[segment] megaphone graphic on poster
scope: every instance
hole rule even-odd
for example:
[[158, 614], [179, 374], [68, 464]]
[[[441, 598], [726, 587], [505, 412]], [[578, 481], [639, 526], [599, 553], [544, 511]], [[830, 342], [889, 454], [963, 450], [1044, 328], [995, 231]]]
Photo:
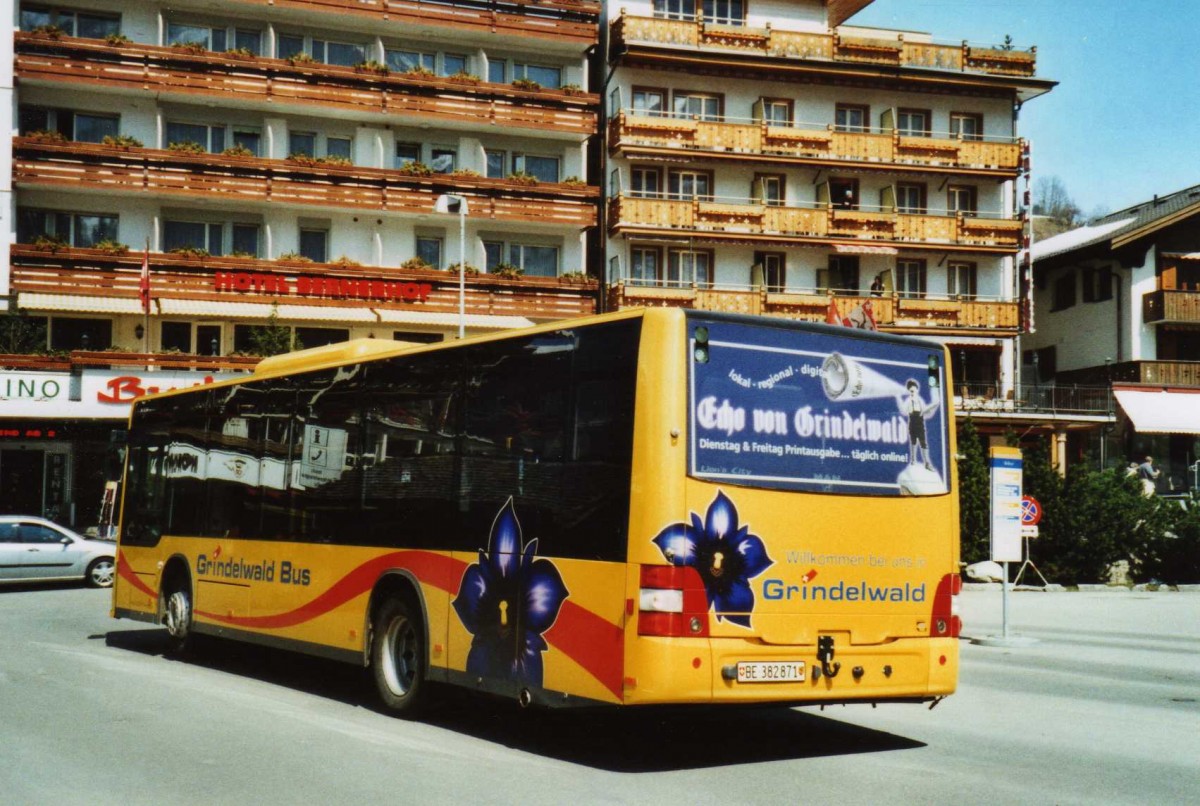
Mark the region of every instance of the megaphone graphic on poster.
[[835, 352], [830, 354], [823, 362], [821, 370], [822, 385], [829, 401], [848, 401], [898, 397], [906, 392], [903, 384], [886, 376], [856, 360]]

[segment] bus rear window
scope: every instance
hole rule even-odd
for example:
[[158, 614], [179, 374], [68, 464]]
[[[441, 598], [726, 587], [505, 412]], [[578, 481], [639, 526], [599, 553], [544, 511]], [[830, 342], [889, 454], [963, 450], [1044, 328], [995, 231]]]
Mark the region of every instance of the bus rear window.
[[692, 317], [688, 318], [690, 357], [689, 474], [695, 478], [727, 484], [788, 490], [882, 496], [943, 494], [948, 492], [949, 450], [944, 351], [939, 345], [895, 337], [868, 337], [802, 325], [758, 326], [742, 322]]

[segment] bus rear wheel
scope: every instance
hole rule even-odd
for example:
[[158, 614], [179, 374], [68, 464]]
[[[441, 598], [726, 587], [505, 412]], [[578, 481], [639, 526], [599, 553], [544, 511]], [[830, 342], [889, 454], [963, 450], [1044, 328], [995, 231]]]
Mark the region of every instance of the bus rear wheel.
[[371, 665], [375, 682], [382, 701], [386, 708], [400, 716], [414, 717], [425, 705], [425, 639], [418, 609], [410, 601], [400, 598], [389, 598], [378, 608], [372, 623]]

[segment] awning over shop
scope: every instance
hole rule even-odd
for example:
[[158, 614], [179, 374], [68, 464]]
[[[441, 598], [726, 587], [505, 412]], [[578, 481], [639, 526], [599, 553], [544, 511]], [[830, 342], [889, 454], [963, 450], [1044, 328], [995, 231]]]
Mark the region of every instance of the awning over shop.
[[899, 255], [898, 249], [887, 246], [877, 246], [850, 244], [840, 244], [834, 244], [834, 252], [844, 254], [867, 254], [890, 255]]
[[142, 307], [139, 299], [114, 297], [84, 296], [23, 292], [18, 295], [18, 307], [23, 310], [61, 312], [125, 314], [142, 314]]
[[[209, 316], [236, 319], [268, 319], [277, 307], [270, 304], [208, 300], [164, 298], [157, 300], [162, 315]], [[315, 321], [352, 323], [356, 322], [375, 323], [380, 321], [368, 307], [350, 307], [279, 304], [277, 308], [277, 318], [282, 321]]]
[[[376, 308], [381, 322], [389, 324], [404, 324], [455, 327], [458, 323], [458, 313], [443, 313]], [[464, 321], [467, 328], [488, 329], [504, 329], [528, 327], [534, 324], [530, 319], [519, 316], [489, 315], [477, 315], [467, 314]]]
[[1200, 391], [1114, 389], [1114, 394], [1121, 408], [1132, 422], [1137, 432], [1145, 434], [1187, 434], [1200, 435]]

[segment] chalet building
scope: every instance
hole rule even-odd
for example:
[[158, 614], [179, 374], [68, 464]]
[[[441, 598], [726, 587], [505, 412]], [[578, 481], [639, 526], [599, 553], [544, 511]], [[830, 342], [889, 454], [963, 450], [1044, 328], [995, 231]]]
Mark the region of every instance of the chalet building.
[[1161, 472], [1157, 488], [1161, 495], [1197, 489], [1197, 462], [1200, 458], [1200, 185], [1143, 202], [1034, 245], [1034, 303], [1037, 313], [1036, 332], [1023, 338], [1026, 371], [1034, 370], [1036, 383], [1063, 391], [1072, 388], [1111, 388], [1117, 414], [1115, 428], [1104, 432], [1106, 439], [1076, 446], [1077, 452], [1087, 448], [1103, 457], [1110, 467], [1152, 456]]
[[632, 0], [610, 15], [607, 28], [612, 77], [605, 89], [607, 143], [605, 232], [607, 236], [606, 299], [612, 307], [665, 304], [820, 321], [868, 313], [881, 331], [927, 336], [950, 345], [959, 401], [1003, 432], [1005, 419], [1014, 416], [1018, 338], [1023, 326], [1019, 255], [1027, 222], [1018, 211], [1028, 153], [1016, 125], [1021, 105], [1051, 90], [1055, 82], [1035, 76], [1036, 50], [937, 42], [926, 34], [856, 27], [846, 21], [871, 0], [779, 2]]
[[14, 136], [0, 148], [10, 245], [0, 259], [0, 293], [54, 356], [0, 356], [0, 510], [50, 515], [67, 523], [95, 524], [109, 436], [139, 394], [243, 371], [255, 361], [241, 358], [265, 324], [283, 328], [309, 348], [358, 336], [424, 342], [593, 313], [600, 285], [585, 275], [587, 240], [599, 223], [600, 190], [588, 175], [587, 145], [597, 132], [600, 96], [588, 93], [602, 7], [596, 0], [429, 1], [425, 0], [180, 0], [132, 3], [115, 0], [4, 0], [15, 30], [3, 60], [3, 113]]

